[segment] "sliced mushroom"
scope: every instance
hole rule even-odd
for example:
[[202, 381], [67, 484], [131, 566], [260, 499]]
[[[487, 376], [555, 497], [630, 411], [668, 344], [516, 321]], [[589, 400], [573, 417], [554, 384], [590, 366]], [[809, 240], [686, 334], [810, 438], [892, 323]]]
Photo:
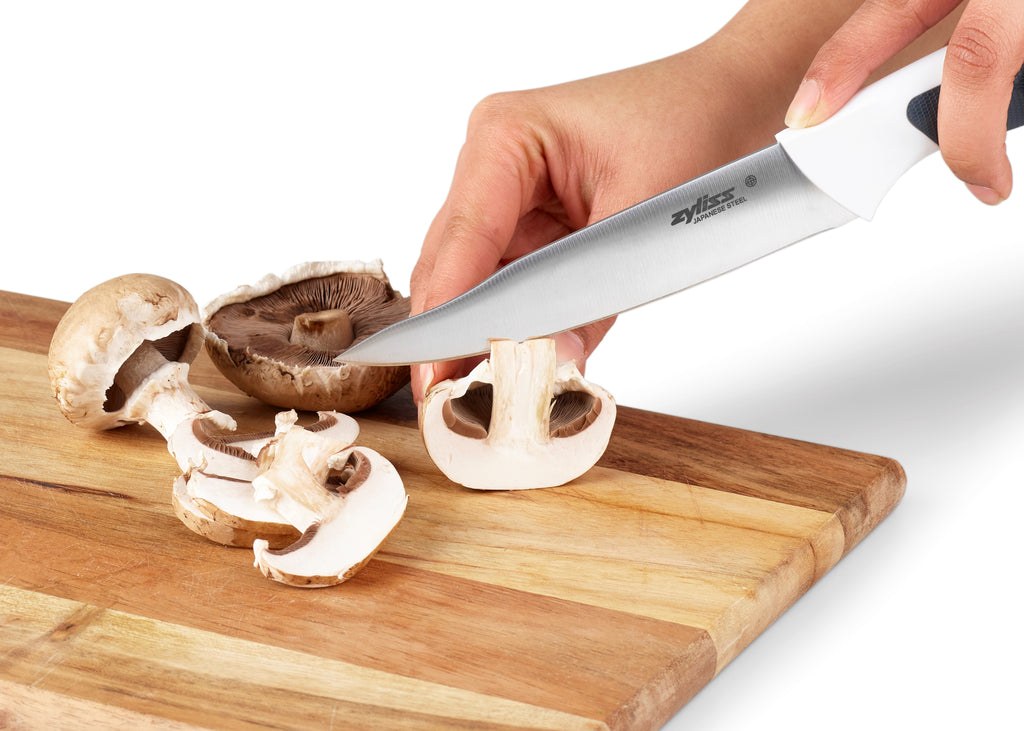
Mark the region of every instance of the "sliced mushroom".
[[350, 578], [367, 563], [401, 519], [407, 503], [405, 488], [394, 466], [371, 448], [355, 447], [295, 427], [295, 412], [278, 413], [276, 437], [262, 450], [259, 460], [266, 467], [252, 483], [258, 499], [267, 503], [302, 533], [301, 538], [290, 546], [275, 551], [264, 539], [253, 544], [255, 564], [266, 576], [282, 583], [304, 587], [319, 587], [337, 584]]
[[335, 363], [333, 359], [350, 345], [409, 315], [409, 302], [391, 287], [379, 261], [371, 262], [316, 262], [299, 265], [279, 276], [269, 275], [253, 286], [243, 286], [214, 300], [206, 309], [207, 350], [219, 370], [242, 391], [274, 406], [289, 409], [339, 411], [349, 413], [364, 410], [388, 397], [407, 383], [410, 374], [407, 367], [385, 367]]
[[[52, 337], [47, 364], [52, 389], [60, 411], [74, 424], [95, 429], [110, 429], [129, 423], [150, 423], [165, 439], [182, 473], [175, 482], [172, 499], [177, 516], [192, 530], [220, 543], [249, 546], [259, 536], [279, 545], [291, 543], [300, 534], [266, 505], [255, 502], [251, 481], [260, 473], [256, 457], [274, 433], [236, 435], [234, 419], [210, 408], [188, 383], [189, 365], [202, 348], [203, 336], [198, 307], [189, 293], [177, 283], [156, 275], [130, 274], [109, 280], [85, 292], [65, 313]], [[358, 433], [358, 423], [343, 414], [323, 413], [309, 431], [351, 445]]]
[[[213, 454], [213, 458], [188, 470], [174, 481], [173, 504], [177, 516], [189, 528], [213, 541], [231, 546], [250, 547], [257, 538], [263, 538], [274, 548], [286, 546], [297, 540], [301, 534], [266, 503], [256, 500], [252, 482], [259, 475], [258, 455], [274, 436], [273, 432], [254, 434], [222, 434], [207, 432], [202, 422], [194, 422], [192, 439], [204, 447], [204, 454]], [[310, 433], [345, 444], [353, 444], [358, 434], [358, 423], [350, 417], [336, 412], [319, 412], [317, 422], [304, 428]]]
[[519, 343], [507, 340], [492, 341], [490, 356], [462, 379], [443, 381], [432, 388], [425, 397], [419, 426], [429, 455], [441, 471], [452, 481], [474, 489], [520, 489], [550, 487], [567, 483], [589, 470], [605, 451], [615, 419], [616, 405], [607, 391], [586, 381], [573, 363], [556, 364], [554, 341], [546, 337]]

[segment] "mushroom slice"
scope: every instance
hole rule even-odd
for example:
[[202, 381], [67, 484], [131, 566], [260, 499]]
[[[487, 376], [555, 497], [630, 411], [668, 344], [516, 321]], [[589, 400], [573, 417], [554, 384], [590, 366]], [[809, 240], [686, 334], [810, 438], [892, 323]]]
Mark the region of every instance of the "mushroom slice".
[[[275, 435], [272, 431], [239, 434], [231, 430], [225, 431], [217, 421], [204, 415], [182, 423], [170, 437], [171, 451], [176, 454], [183, 471], [198, 469], [208, 474], [247, 481], [254, 479], [259, 473], [257, 458], [260, 452]], [[309, 431], [333, 440], [354, 444], [359, 432], [359, 426], [356, 420], [342, 413], [327, 411], [320, 411], [316, 422], [303, 428]]]
[[264, 539], [253, 543], [255, 564], [267, 577], [286, 584], [304, 587], [322, 587], [340, 583], [350, 578], [367, 563], [401, 519], [407, 503], [407, 495], [402, 480], [391, 463], [371, 449], [350, 446], [312, 434], [294, 426], [294, 413], [283, 412], [277, 416], [277, 435], [260, 454], [259, 463], [267, 468], [252, 482], [258, 499], [267, 503], [302, 533], [301, 538], [290, 546], [275, 551]]
[[508, 340], [492, 340], [490, 356], [462, 379], [441, 382], [428, 391], [421, 410], [420, 429], [429, 455], [441, 471], [452, 481], [474, 489], [520, 489], [550, 487], [567, 483], [589, 470], [605, 452], [615, 419], [616, 405], [607, 391], [585, 380], [573, 362], [557, 364], [553, 339], [540, 338], [519, 343]]
[[[275, 436], [273, 432], [250, 434], [220, 433], [211, 430], [203, 420], [196, 420], [178, 429], [178, 453], [195, 458], [174, 483], [173, 503], [176, 514], [188, 528], [213, 541], [232, 546], [251, 547], [256, 538], [266, 539], [273, 548], [285, 546], [295, 541], [301, 534], [267, 504], [256, 500], [252, 483], [261, 471], [256, 457]], [[302, 428], [309, 433], [346, 445], [354, 443], [359, 431], [358, 423], [346, 415], [333, 412], [320, 412], [316, 423]]]
[[[251, 482], [209, 475], [195, 471], [179, 475], [174, 482], [172, 502], [175, 514], [184, 525], [194, 532], [214, 542], [228, 546], [250, 548], [258, 538], [267, 541], [269, 546], [280, 547], [290, 545], [300, 536], [299, 532], [268, 507], [264, 512], [266, 517], [255, 515], [255, 509], [258, 505], [253, 498]], [[193, 497], [193, 493], [211, 493], [217, 495], [217, 501], [210, 503]], [[226, 501], [245, 508], [228, 508], [233, 512], [226, 512], [216, 506]]]
[[409, 315], [409, 301], [392, 288], [379, 261], [371, 262], [312, 262], [291, 268], [280, 276], [268, 275], [253, 286], [242, 286], [214, 300], [205, 310], [206, 346], [213, 362], [229, 380], [246, 393], [272, 405], [286, 409], [329, 410], [351, 413], [369, 408], [396, 392], [409, 381], [408, 367], [368, 366], [333, 362], [335, 358], [352, 344]]

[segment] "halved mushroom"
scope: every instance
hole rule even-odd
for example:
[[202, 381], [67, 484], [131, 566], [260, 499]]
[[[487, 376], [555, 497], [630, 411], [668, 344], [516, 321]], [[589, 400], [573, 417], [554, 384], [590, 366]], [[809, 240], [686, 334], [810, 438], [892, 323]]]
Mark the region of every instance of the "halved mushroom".
[[409, 368], [369, 366], [333, 362], [348, 346], [409, 315], [409, 301], [392, 288], [379, 261], [371, 262], [314, 262], [295, 266], [279, 276], [268, 275], [253, 286], [242, 286], [214, 300], [206, 307], [207, 349], [214, 363], [229, 380], [246, 393], [272, 405], [288, 409], [341, 411], [348, 413], [364, 410], [393, 394], [408, 382]]
[[427, 451], [438, 468], [451, 480], [474, 489], [522, 489], [558, 486], [579, 477], [593, 466], [605, 451], [615, 421], [615, 402], [605, 390], [585, 380], [573, 362], [556, 364], [554, 341], [547, 337], [519, 343], [508, 340], [492, 340], [490, 356], [462, 379], [440, 382], [425, 395], [419, 424]]
[[274, 551], [264, 539], [253, 543], [255, 564], [266, 576], [280, 582], [300, 587], [319, 587], [337, 584], [350, 578], [367, 563], [401, 519], [407, 503], [407, 496], [401, 478], [391, 463], [371, 449], [351, 446], [296, 427], [294, 411], [277, 414], [277, 435], [262, 451], [259, 460], [266, 467], [253, 482], [257, 499], [267, 503], [301, 532], [301, 538], [290, 546]]

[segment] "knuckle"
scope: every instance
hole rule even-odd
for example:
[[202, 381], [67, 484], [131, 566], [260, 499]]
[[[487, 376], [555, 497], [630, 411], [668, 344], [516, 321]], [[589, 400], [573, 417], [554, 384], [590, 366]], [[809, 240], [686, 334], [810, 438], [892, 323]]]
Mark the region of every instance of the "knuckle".
[[941, 151], [943, 160], [956, 177], [967, 183], [982, 184], [989, 184], [993, 178], [998, 177], [998, 172], [1005, 157], [1005, 147], [997, 146], [995, 148], [981, 147], [962, 138], [943, 140]]
[[475, 131], [487, 130], [509, 134], [524, 128], [524, 101], [522, 92], [499, 92], [486, 97], [476, 104], [470, 115], [469, 122], [470, 130]]
[[968, 23], [962, 22], [950, 39], [947, 49], [947, 69], [961, 82], [978, 84], [986, 82], [996, 72], [1002, 69], [1002, 60], [1008, 56], [1011, 49], [997, 23], [975, 19]]
[[444, 223], [441, 240], [445, 242], [462, 242], [472, 238], [476, 235], [480, 226], [479, 221], [473, 216], [460, 212], [452, 212]]
[[482, 248], [490, 256], [500, 255], [502, 248], [497, 234], [486, 218], [467, 212], [455, 211], [449, 216], [444, 225], [442, 233], [442, 238], [445, 247], [451, 251], [458, 251], [460, 257], [475, 257]]

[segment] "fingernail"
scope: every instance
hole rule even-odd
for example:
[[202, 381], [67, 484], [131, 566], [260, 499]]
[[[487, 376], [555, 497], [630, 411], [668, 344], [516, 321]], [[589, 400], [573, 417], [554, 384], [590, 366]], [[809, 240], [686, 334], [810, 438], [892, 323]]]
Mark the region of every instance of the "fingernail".
[[980, 201], [988, 205], [993, 206], [1000, 204], [1004, 199], [1001, 195], [994, 190], [987, 187], [967, 183], [967, 189]]
[[820, 102], [821, 94], [820, 84], [812, 79], [805, 79], [800, 85], [786, 114], [785, 123], [789, 128], [798, 129], [807, 127]]
[[559, 363], [572, 361], [582, 366], [586, 358], [585, 346], [578, 334], [573, 331], [566, 331], [552, 336], [555, 342], [556, 354], [556, 359]]

